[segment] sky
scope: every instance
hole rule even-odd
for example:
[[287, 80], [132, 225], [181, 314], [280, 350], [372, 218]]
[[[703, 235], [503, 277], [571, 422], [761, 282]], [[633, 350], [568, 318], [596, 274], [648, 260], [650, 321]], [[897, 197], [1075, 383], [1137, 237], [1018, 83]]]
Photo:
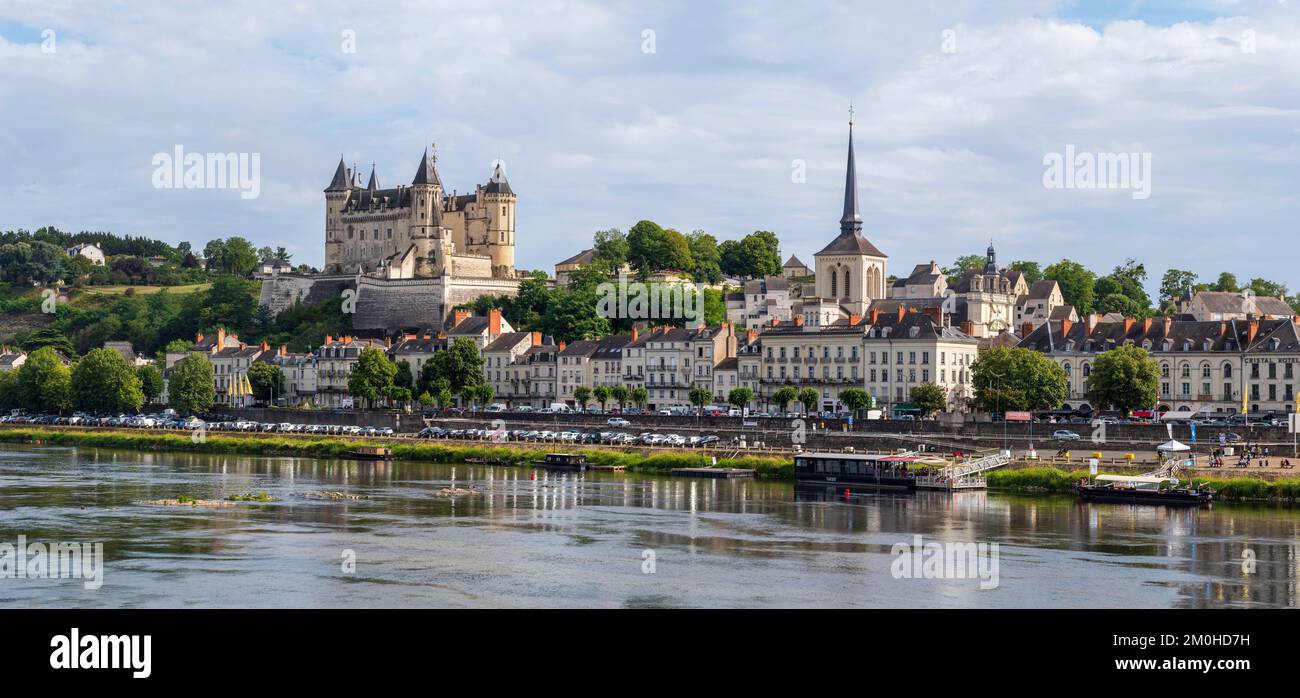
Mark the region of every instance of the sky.
[[[395, 0], [386, 3], [0, 0], [0, 229], [104, 230], [202, 246], [209, 238], [241, 235], [318, 267], [323, 262], [324, 190], [341, 156], [386, 186], [410, 183], [424, 147], [435, 142], [444, 187], [470, 192], [500, 158], [517, 196], [517, 267], [543, 270], [589, 246], [593, 232], [649, 219], [684, 232], [702, 229], [722, 240], [768, 229], [805, 262], [838, 233], [850, 103], [852, 110], [864, 235], [889, 255], [889, 273], [905, 276], [915, 264], [981, 253], [993, 240], [1001, 261], [1074, 259], [1103, 274], [1132, 256], [1147, 265], [1153, 293], [1165, 268], [1190, 269], [1210, 281], [1222, 270], [1299, 285], [1296, 190], [1300, 182], [1300, 0], [1079, 1], [741, 2], [535, 0], [530, 2]], [[159, 186], [155, 156], [183, 152], [256, 154], [261, 172], [256, 199], [235, 189]], [[1049, 160], [1069, 152], [1151, 163], [1145, 197], [1135, 178], [1089, 189], [1084, 176], [1048, 181]]]

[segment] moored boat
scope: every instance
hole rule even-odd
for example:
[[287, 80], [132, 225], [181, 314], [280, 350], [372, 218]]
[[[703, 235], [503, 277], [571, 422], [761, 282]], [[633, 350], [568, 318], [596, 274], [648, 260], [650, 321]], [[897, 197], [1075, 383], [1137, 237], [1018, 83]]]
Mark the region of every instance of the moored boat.
[[909, 466], [918, 459], [914, 456], [899, 454], [867, 454], [820, 452], [798, 454], [795, 458], [794, 475], [798, 484], [834, 485], [852, 490], [859, 490], [910, 493], [916, 491], [917, 481], [914, 473], [909, 470]]
[[534, 461], [533, 465], [551, 470], [572, 471], [585, 471], [589, 466], [584, 455], [578, 454], [552, 453], [546, 455], [544, 460], [538, 461]]
[[[1092, 502], [1180, 506], [1199, 506], [1211, 502], [1213, 491], [1200, 488], [1179, 488], [1177, 479], [1153, 476], [1098, 475], [1094, 483], [1083, 479], [1076, 488], [1081, 500]], [[1171, 487], [1162, 487], [1168, 482]]]
[[375, 446], [361, 446], [348, 453], [348, 457], [356, 460], [379, 461], [388, 461], [392, 460], [392, 448]]

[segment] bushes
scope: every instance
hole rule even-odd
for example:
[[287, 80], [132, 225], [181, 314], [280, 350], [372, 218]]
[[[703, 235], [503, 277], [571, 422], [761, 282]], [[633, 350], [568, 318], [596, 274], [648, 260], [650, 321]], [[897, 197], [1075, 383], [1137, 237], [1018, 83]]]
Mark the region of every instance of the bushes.
[[987, 475], [988, 487], [1024, 491], [1070, 492], [1082, 478], [1088, 477], [1088, 471], [1080, 470], [1068, 473], [1060, 469], [1048, 467], [994, 470]]
[[[320, 439], [273, 437], [262, 438], [209, 434], [197, 442], [189, 432], [141, 433], [114, 431], [74, 431], [27, 429], [0, 429], [0, 442], [40, 443], [136, 450], [163, 450], [221, 454], [270, 455], [335, 458], [344, 456], [366, 442], [324, 438]], [[464, 445], [442, 442], [387, 443], [396, 459], [451, 463], [462, 462], [468, 459], [481, 459], [519, 465], [529, 464], [558, 446], [541, 444], [534, 448], [508, 445]], [[614, 450], [574, 449], [595, 465], [623, 465], [633, 472], [666, 473], [674, 468], [711, 466], [711, 457], [700, 453], [680, 452], [645, 455]], [[760, 477], [776, 479], [793, 479], [793, 463], [783, 458], [747, 456], [719, 459], [718, 467], [755, 469]]]

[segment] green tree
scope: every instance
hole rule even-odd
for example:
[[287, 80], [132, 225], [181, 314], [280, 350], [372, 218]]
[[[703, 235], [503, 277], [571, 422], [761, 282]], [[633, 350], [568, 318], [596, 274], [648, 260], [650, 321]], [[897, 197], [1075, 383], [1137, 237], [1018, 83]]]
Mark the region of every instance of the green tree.
[[445, 379], [449, 392], [458, 394], [466, 385], [478, 385], [485, 382], [482, 359], [477, 344], [465, 337], [457, 337], [446, 349], [436, 352], [432, 358], [424, 364], [421, 374], [421, 387], [426, 390]]
[[695, 230], [688, 236], [689, 250], [693, 264], [690, 271], [695, 281], [701, 283], [716, 284], [722, 280], [722, 274], [720, 266], [721, 258], [716, 238], [702, 230]]
[[15, 399], [17, 406], [35, 411], [48, 412], [59, 412], [67, 408], [70, 396], [67, 391], [69, 387], [67, 379], [71, 372], [62, 362], [55, 350], [49, 347], [43, 347], [30, 353], [27, 359], [15, 372]]
[[996, 347], [983, 352], [972, 366], [972, 380], [975, 390], [975, 403], [978, 408], [991, 412], [1004, 412], [1009, 410], [1054, 409], [1063, 403], [1068, 394], [1068, 380], [1063, 368], [1050, 359], [1037, 352], [1022, 348]]
[[985, 255], [973, 254], [960, 256], [956, 259], [951, 267], [944, 268], [942, 271], [947, 278], [948, 284], [955, 284], [966, 271], [982, 271], [986, 265], [987, 260]]
[[755, 231], [739, 241], [729, 240], [723, 242], [719, 247], [720, 266], [723, 274], [743, 278], [757, 278], [769, 275], [778, 275], [782, 273], [779, 241], [776, 235], [769, 231]]
[[927, 416], [931, 414], [945, 411], [947, 404], [947, 390], [933, 383], [925, 383], [910, 388], [910, 402], [919, 408], [923, 416]]
[[629, 246], [627, 238], [618, 228], [598, 231], [594, 234], [593, 246], [593, 261], [602, 265], [607, 272], [616, 273], [628, 262]]
[[368, 407], [373, 407], [375, 401], [386, 394], [387, 389], [394, 385], [393, 381], [397, 371], [396, 366], [389, 360], [384, 351], [376, 347], [365, 347], [361, 352], [349, 378], [348, 385], [350, 394], [365, 399]]
[[71, 383], [73, 404], [80, 409], [97, 412], [136, 411], [143, 402], [144, 397], [140, 380], [132, 366], [116, 350], [101, 348], [91, 351], [79, 360], [72, 370]]
[[595, 399], [601, 408], [602, 412], [606, 410], [606, 406], [612, 394], [611, 387], [602, 385], [594, 388], [593, 393]]
[[279, 366], [265, 362], [256, 362], [250, 366], [247, 372], [248, 379], [253, 391], [254, 398], [265, 403], [270, 403], [277, 394], [283, 396], [284, 390], [282, 371]]
[[701, 413], [704, 406], [710, 403], [713, 397], [712, 391], [702, 387], [697, 386], [691, 388], [688, 393], [688, 398], [691, 404], [697, 408], [697, 416]]
[[1226, 271], [1221, 273], [1216, 281], [1209, 290], [1224, 292], [1239, 292], [1241, 288], [1235, 274]]
[[1194, 289], [1199, 281], [1197, 275], [1191, 271], [1170, 268], [1163, 275], [1159, 291], [1162, 308], [1170, 306], [1174, 303], [1185, 293]]
[[220, 270], [226, 273], [241, 276], [245, 276], [253, 272], [257, 267], [260, 261], [256, 248], [245, 238], [236, 236], [227, 239], [221, 249], [217, 263]]
[[785, 413], [789, 403], [796, 400], [798, 396], [796, 389], [790, 386], [785, 386], [775, 391], [771, 397], [772, 402], [776, 403], [780, 408], [780, 412]]
[[409, 390], [414, 390], [414, 378], [409, 360], [403, 359], [396, 362], [397, 370], [394, 379], [394, 385]]
[[173, 366], [171, 376], [167, 388], [169, 403], [172, 409], [183, 415], [189, 415], [209, 411], [215, 399], [215, 387], [213, 366], [204, 354], [191, 354], [180, 360]]
[[1285, 298], [1288, 290], [1285, 284], [1271, 281], [1260, 278], [1253, 278], [1247, 287], [1257, 296], [1262, 297]]
[[162, 393], [165, 388], [164, 378], [161, 370], [155, 364], [146, 364], [137, 367], [137, 375], [140, 379], [142, 392], [146, 403], [153, 403]]
[[754, 398], [753, 392], [750, 388], [741, 386], [733, 389], [728, 393], [727, 400], [729, 404], [739, 409], [745, 409]]
[[1038, 262], [1019, 260], [1011, 263], [1008, 268], [1012, 271], [1018, 272], [1022, 274], [1027, 284], [1032, 284], [1043, 279], [1043, 272]]
[[1094, 305], [1096, 276], [1078, 263], [1067, 259], [1062, 260], [1045, 268], [1043, 272], [1044, 279], [1058, 281], [1065, 303], [1074, 306], [1081, 316], [1093, 313]]
[[1144, 348], [1128, 345], [1098, 354], [1089, 378], [1088, 398], [1097, 406], [1111, 406], [1123, 410], [1126, 415], [1134, 409], [1153, 407], [1157, 401], [1160, 377], [1159, 367]]
[[592, 396], [591, 390], [585, 386], [578, 386], [574, 391], [574, 398], [581, 410], [585, 411], [587, 405], [590, 401]]
[[640, 409], [644, 409], [649, 399], [649, 393], [647, 389], [643, 387], [637, 387], [631, 390], [630, 398], [635, 405]]
[[797, 399], [804, 407], [805, 414], [812, 413], [820, 400], [820, 394], [816, 389], [810, 388], [804, 388], [798, 391]]
[[844, 390], [840, 391], [839, 398], [842, 403], [852, 412], [856, 414], [861, 410], [866, 409], [871, 405], [871, 397], [864, 389], [858, 388], [849, 388]]
[[624, 386], [618, 385], [611, 388], [610, 393], [620, 410], [624, 409], [629, 395], [629, 390]]

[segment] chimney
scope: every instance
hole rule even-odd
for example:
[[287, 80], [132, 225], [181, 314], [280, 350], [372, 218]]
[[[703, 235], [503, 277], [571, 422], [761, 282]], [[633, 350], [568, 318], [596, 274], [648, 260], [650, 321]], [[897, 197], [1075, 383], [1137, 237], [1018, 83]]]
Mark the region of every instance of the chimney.
[[849, 317], [849, 326], [855, 326], [861, 324], [863, 317], [858, 314], [851, 314]]
[[[751, 344], [757, 340], [759, 334], [757, 330], [751, 329], [746, 331], [746, 340], [748, 344]], [[1300, 320], [1300, 318], [1297, 319]]]
[[196, 334], [196, 337], [195, 341], [196, 343], [200, 343], [204, 340], [204, 336], [201, 332]]
[[243, 342], [239, 342], [239, 349], [241, 352], [247, 349], [247, 345]]
[[1260, 322], [1258, 318], [1251, 315], [1248, 324], [1248, 329], [1247, 346], [1253, 343], [1259, 330]]
[[932, 320], [935, 325], [942, 327], [943, 321], [941, 308], [937, 307], [926, 307], [924, 311]]
[[797, 314], [794, 318], [794, 325], [797, 327], [804, 327], [804, 319], [802, 314]]
[[1163, 336], [1167, 338], [1170, 334], [1172, 327], [1172, 318], [1169, 316], [1163, 316]]
[[333, 342], [333, 337], [330, 335], [326, 335], [324, 339], [324, 345], [331, 345]]
[[500, 309], [489, 309], [488, 317], [489, 335], [495, 337], [501, 334], [502, 315]]
[[392, 340], [391, 336], [386, 336], [385, 339], [385, 345], [386, 349], [391, 349], [392, 347]]
[[[532, 331], [531, 334], [531, 346], [542, 346], [542, 335], [541, 331]], [[635, 337], [635, 327], [633, 331]]]
[[1073, 323], [1068, 317], [1061, 320], [1061, 329], [1062, 337], [1068, 337], [1073, 325]]
[[1136, 323], [1136, 319], [1129, 317], [1125, 317], [1123, 326], [1124, 330], [1124, 335], [1127, 339], [1127, 337]]
[[452, 329], [458, 325], [463, 321], [472, 316], [471, 311], [460, 309], [453, 311], [453, 318]]
[[1034, 328], [1032, 322], [1023, 322], [1021, 326], [1021, 338], [1027, 337], [1030, 333], [1031, 334]]
[[878, 324], [879, 314], [879, 310], [874, 308], [870, 309], [870, 325], [874, 326]]
[[1219, 321], [1219, 329], [1218, 336], [1221, 338], [1226, 335], [1227, 323], [1224, 321]]
[[967, 320], [962, 323], [961, 331], [965, 334], [969, 336], [974, 336], [974, 324], [972, 320]]
[[1153, 318], [1148, 317], [1143, 320], [1143, 334], [1145, 335], [1149, 333], [1153, 322]]
[[1096, 326], [1099, 317], [1095, 314], [1089, 314], [1084, 317], [1085, 334], [1090, 335]]
[[224, 328], [219, 328], [217, 335], [217, 347], [216, 347], [218, 351], [224, 348], [225, 341], [226, 337], [226, 332]]
[[422, 339], [425, 340], [431, 340], [432, 338], [431, 334], [426, 333], [422, 335]]
[[558, 345], [558, 350], [562, 352], [566, 349], [567, 343], [563, 341], [561, 341]]
[[283, 357], [287, 355], [287, 346], [282, 344], [279, 348], [278, 354]]
[[269, 342], [263, 341], [260, 345], [260, 350], [263, 352], [268, 352], [270, 349]]
[[776, 327], [780, 325], [780, 321], [779, 319], [774, 317], [770, 321], [770, 326], [772, 327]]
[[897, 321], [901, 323], [905, 317], [907, 312], [905, 306], [900, 304], [897, 310]]
[[[631, 342], [635, 343], [638, 339], [639, 335], [638, 329], [634, 324], [631, 329]], [[533, 334], [536, 336], [540, 334], [536, 332]]]

